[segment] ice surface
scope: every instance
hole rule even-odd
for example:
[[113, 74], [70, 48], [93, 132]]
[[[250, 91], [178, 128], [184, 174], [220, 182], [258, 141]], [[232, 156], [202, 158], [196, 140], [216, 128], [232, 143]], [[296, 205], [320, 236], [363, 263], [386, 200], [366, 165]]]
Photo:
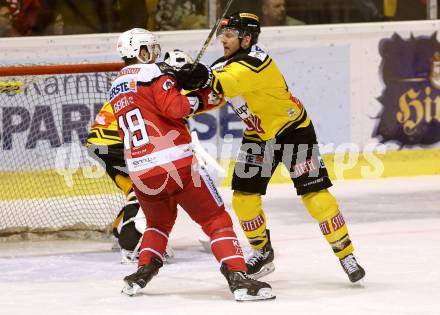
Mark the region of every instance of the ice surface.
[[[137, 297], [127, 297], [120, 294], [123, 277], [135, 270], [135, 265], [120, 265], [119, 253], [110, 251], [111, 243], [62, 241], [18, 243], [0, 243], [0, 314], [63, 314], [191, 314], [247, 314], [317, 314], [321, 315], [342, 314], [440, 314], [440, 176], [337, 182], [332, 190], [337, 198], [349, 228], [358, 261], [365, 267], [367, 274], [363, 286], [351, 285], [321, 234], [318, 226], [306, 211], [290, 185], [272, 185], [263, 201], [276, 255], [276, 271], [265, 278], [272, 286], [277, 299], [273, 301], [240, 303], [235, 302], [214, 258], [204, 251], [198, 240], [205, 238], [199, 229], [182, 210], [171, 237], [176, 256], [171, 263], [163, 267], [161, 271]], [[221, 192], [229, 209], [231, 202], [231, 191], [222, 188]], [[249, 250], [243, 235], [236, 229], [243, 244]]]

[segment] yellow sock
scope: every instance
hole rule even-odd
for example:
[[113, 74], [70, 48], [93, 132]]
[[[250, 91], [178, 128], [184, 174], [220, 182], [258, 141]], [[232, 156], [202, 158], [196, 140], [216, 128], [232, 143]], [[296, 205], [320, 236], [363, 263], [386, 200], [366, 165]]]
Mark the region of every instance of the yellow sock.
[[250, 244], [256, 250], [260, 249], [267, 243], [268, 239], [266, 232], [266, 220], [264, 212], [262, 208], [261, 194], [251, 194], [238, 191], [234, 191], [232, 201], [233, 208], [240, 222], [240, 225]]
[[353, 252], [354, 249], [350, 239], [345, 221], [339, 210], [339, 208], [335, 198], [330, 193], [326, 188], [317, 192], [309, 193], [302, 196], [303, 203], [311, 215], [313, 217], [319, 222], [320, 228], [323, 234], [331, 246], [335, 254], [338, 258], [342, 258]]

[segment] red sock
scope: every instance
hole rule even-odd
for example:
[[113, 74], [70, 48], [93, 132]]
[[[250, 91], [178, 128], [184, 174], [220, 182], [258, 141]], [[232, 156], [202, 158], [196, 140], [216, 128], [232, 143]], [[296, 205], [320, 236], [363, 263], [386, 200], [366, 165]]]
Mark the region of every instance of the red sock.
[[225, 263], [230, 271], [248, 271], [243, 257], [243, 253], [235, 233], [231, 228], [226, 230], [222, 230], [218, 232], [214, 232], [211, 237], [211, 248], [214, 255], [220, 264]]
[[143, 235], [142, 243], [141, 243], [139, 259], [138, 265], [139, 267], [150, 263], [152, 257], [155, 256], [159, 257], [162, 261], [164, 260], [163, 256], [165, 252], [168, 240], [168, 235], [156, 228], [148, 227], [145, 231]]

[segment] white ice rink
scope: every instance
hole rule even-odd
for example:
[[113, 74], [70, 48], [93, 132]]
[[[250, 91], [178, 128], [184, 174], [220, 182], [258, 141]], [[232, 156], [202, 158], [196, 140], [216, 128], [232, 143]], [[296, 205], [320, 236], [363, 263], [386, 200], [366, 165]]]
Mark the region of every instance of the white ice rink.
[[[215, 259], [203, 250], [197, 239], [203, 238], [199, 228], [182, 212], [171, 237], [176, 256], [172, 262], [164, 266], [158, 276], [151, 281], [140, 296], [130, 298], [120, 294], [123, 277], [135, 270], [135, 265], [120, 265], [119, 253], [110, 251], [111, 244], [107, 242], [57, 242], [0, 244], [0, 314], [52, 315], [89, 314], [121, 314], [125, 315], [146, 314], [232, 314], [236, 315], [315, 314], [323, 315], [374, 314], [440, 314], [440, 176], [427, 177], [337, 182], [332, 190], [337, 198], [348, 225], [358, 260], [367, 272], [363, 286], [350, 284], [340, 265], [322, 236], [318, 226], [306, 211], [290, 185], [271, 185], [264, 203], [276, 256], [276, 271], [265, 278], [272, 286], [277, 299], [272, 301], [239, 303], [234, 301]], [[231, 191], [222, 189], [227, 207], [231, 205]], [[243, 244], [245, 237], [236, 229]]]

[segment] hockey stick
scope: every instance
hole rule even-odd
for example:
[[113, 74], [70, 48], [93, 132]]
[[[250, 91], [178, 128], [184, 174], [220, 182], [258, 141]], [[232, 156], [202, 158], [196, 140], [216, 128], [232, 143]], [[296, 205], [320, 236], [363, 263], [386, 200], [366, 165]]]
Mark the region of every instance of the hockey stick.
[[196, 57], [192, 67], [192, 70], [194, 70], [196, 66], [200, 61], [204, 54], [212, 38], [217, 31], [221, 21], [224, 19], [233, 1], [234, 0], [229, 0], [226, 6], [222, 15], [216, 22], [210, 32], [204, 44], [199, 52]]
[[196, 132], [192, 130], [191, 134], [192, 142], [193, 149], [197, 159], [201, 163], [214, 167], [216, 171], [218, 171], [221, 176], [225, 176], [226, 172], [222, 166], [207, 152], [206, 151], [200, 143]]

